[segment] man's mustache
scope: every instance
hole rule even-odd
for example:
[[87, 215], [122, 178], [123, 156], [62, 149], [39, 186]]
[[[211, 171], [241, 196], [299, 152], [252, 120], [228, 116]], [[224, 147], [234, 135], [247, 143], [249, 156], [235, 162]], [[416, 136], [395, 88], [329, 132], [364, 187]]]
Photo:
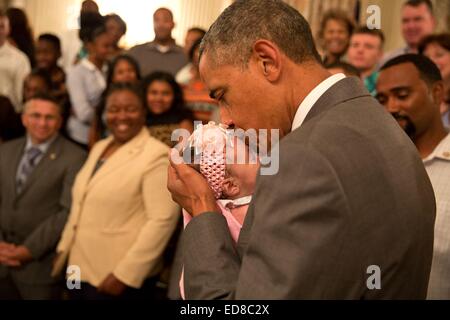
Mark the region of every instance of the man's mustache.
[[414, 137], [416, 132], [416, 128], [414, 124], [408, 116], [397, 112], [391, 113], [391, 115], [398, 121], [404, 121], [406, 124], [403, 128], [406, 134], [411, 138], [413, 138]]

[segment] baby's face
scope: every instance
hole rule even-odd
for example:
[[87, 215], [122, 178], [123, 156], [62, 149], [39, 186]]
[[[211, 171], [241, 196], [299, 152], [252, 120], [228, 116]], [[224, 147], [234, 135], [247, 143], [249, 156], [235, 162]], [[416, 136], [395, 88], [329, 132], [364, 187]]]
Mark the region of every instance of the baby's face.
[[[227, 176], [233, 177], [240, 190], [238, 197], [242, 197], [247, 196], [253, 194], [255, 188], [256, 180], [260, 164], [256, 156], [251, 156], [248, 146], [241, 141], [235, 141], [233, 152], [235, 153], [231, 156], [227, 155], [227, 162], [226, 166]], [[238, 149], [240, 149], [243, 154], [239, 154]]]
[[242, 197], [252, 195], [255, 189], [256, 181], [257, 176], [259, 168], [259, 164], [234, 164], [230, 165], [227, 165], [227, 174], [235, 178], [240, 187], [240, 193], [237, 197]]

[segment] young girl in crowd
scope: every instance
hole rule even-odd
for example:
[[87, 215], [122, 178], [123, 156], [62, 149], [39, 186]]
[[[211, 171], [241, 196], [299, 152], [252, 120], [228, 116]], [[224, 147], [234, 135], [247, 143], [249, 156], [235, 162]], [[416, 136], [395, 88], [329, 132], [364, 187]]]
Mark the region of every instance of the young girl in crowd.
[[39, 69], [35, 69], [24, 79], [23, 98], [23, 102], [24, 104], [29, 100], [35, 95], [39, 93], [46, 93], [51, 94], [51, 82], [50, 75], [46, 71]]
[[99, 104], [102, 94], [106, 87], [106, 80], [104, 75], [107, 68], [106, 61], [111, 49], [111, 41], [105, 27], [102, 25], [92, 31], [89, 36], [87, 43], [88, 57], [80, 61], [76, 66], [69, 70], [67, 77], [67, 87], [69, 92], [72, 109], [72, 113], [68, 121], [67, 127], [70, 138], [79, 144], [87, 148], [89, 132], [90, 127], [94, 118], [96, 106]]
[[46, 71], [50, 76], [52, 87], [52, 95], [64, 106], [68, 97], [66, 85], [66, 76], [64, 70], [58, 65], [58, 61], [61, 57], [61, 43], [59, 38], [53, 34], [46, 33], [40, 35], [36, 44], [36, 67]]
[[137, 84], [141, 79], [140, 70], [138, 64], [132, 57], [125, 55], [118, 55], [111, 63], [108, 69], [107, 80], [107, 87], [103, 93], [101, 100], [96, 109], [95, 118], [90, 129], [89, 138], [89, 146], [91, 147], [99, 140], [107, 137], [108, 133], [106, 126], [104, 111], [105, 111], [105, 96], [112, 84], [121, 83], [126, 83]]
[[[257, 174], [259, 169], [259, 163], [256, 156], [251, 151], [249, 147], [240, 139], [232, 135], [225, 125], [216, 125], [213, 121], [204, 126], [200, 124], [189, 139], [191, 149], [186, 149], [190, 154], [188, 158], [183, 154], [183, 158], [194, 165], [206, 179], [211, 188], [214, 192], [217, 200], [217, 204], [226, 220], [229, 228], [232, 239], [237, 243], [239, 236], [255, 187]], [[185, 228], [192, 218], [184, 209], [182, 214]], [[185, 299], [184, 286], [184, 272], [182, 272], [180, 283], [180, 290], [182, 298]]]
[[174, 130], [182, 128], [192, 132], [193, 130], [192, 114], [185, 108], [182, 90], [171, 74], [163, 72], [154, 72], [144, 79], [143, 84], [144, 94], [146, 98], [146, 104], [148, 113], [147, 120], [147, 125], [152, 136], [171, 147], [175, 145], [178, 141], [172, 141], [171, 137]]

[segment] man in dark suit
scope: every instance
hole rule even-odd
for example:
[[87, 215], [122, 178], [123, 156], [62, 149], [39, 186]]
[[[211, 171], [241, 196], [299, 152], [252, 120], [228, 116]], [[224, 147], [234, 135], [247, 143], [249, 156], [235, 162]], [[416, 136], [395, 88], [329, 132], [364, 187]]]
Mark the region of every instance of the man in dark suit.
[[320, 63], [308, 23], [297, 11], [281, 1], [271, 0], [238, 0], [225, 10], [206, 35], [201, 48], [200, 71], [212, 94], [219, 102], [223, 123], [245, 129], [280, 129], [279, 158], [279, 172], [271, 176], [261, 174], [236, 247], [230, 237], [225, 218], [218, 213], [213, 193], [201, 175], [189, 166], [180, 162], [179, 154], [172, 152], [168, 186], [174, 199], [195, 217], [187, 226], [183, 236], [186, 298], [194, 299], [425, 299], [432, 258], [435, 203], [432, 187], [414, 146], [395, 121], [370, 95], [358, 79], [339, 74], [331, 76]]
[[53, 279], [50, 275], [55, 248], [65, 225], [71, 202], [71, 189], [75, 176], [85, 159], [85, 153], [73, 144], [57, 134], [61, 124], [61, 108], [53, 98], [42, 95], [32, 99], [26, 104], [22, 119], [27, 132], [27, 137], [11, 141], [0, 146], [0, 299], [57, 299], [61, 292], [60, 279]]

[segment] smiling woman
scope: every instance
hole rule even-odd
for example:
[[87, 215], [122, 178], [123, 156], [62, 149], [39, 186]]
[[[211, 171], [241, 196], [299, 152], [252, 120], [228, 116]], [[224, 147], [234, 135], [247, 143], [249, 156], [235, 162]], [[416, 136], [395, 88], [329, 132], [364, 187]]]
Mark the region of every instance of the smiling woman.
[[69, 264], [79, 266], [81, 271], [82, 290], [72, 290], [70, 294], [72, 299], [81, 300], [123, 298], [151, 298], [155, 296], [155, 285], [161, 270], [162, 253], [175, 228], [178, 217], [178, 208], [171, 199], [166, 187], [166, 170], [168, 163], [166, 146], [150, 136], [145, 126], [145, 109], [142, 102], [140, 90], [130, 84], [114, 84], [106, 96], [106, 111], [107, 123], [111, 136], [95, 144], [86, 163], [77, 176], [73, 189], [73, 204], [69, 219], [57, 249], [61, 261], [69, 258]]
[[145, 109], [144, 109], [140, 93], [140, 89], [134, 86], [126, 84], [118, 84], [112, 86], [106, 97], [106, 120], [108, 128], [113, 137], [113, 143], [119, 146], [129, 141], [136, 136], [143, 127], [145, 123]]

